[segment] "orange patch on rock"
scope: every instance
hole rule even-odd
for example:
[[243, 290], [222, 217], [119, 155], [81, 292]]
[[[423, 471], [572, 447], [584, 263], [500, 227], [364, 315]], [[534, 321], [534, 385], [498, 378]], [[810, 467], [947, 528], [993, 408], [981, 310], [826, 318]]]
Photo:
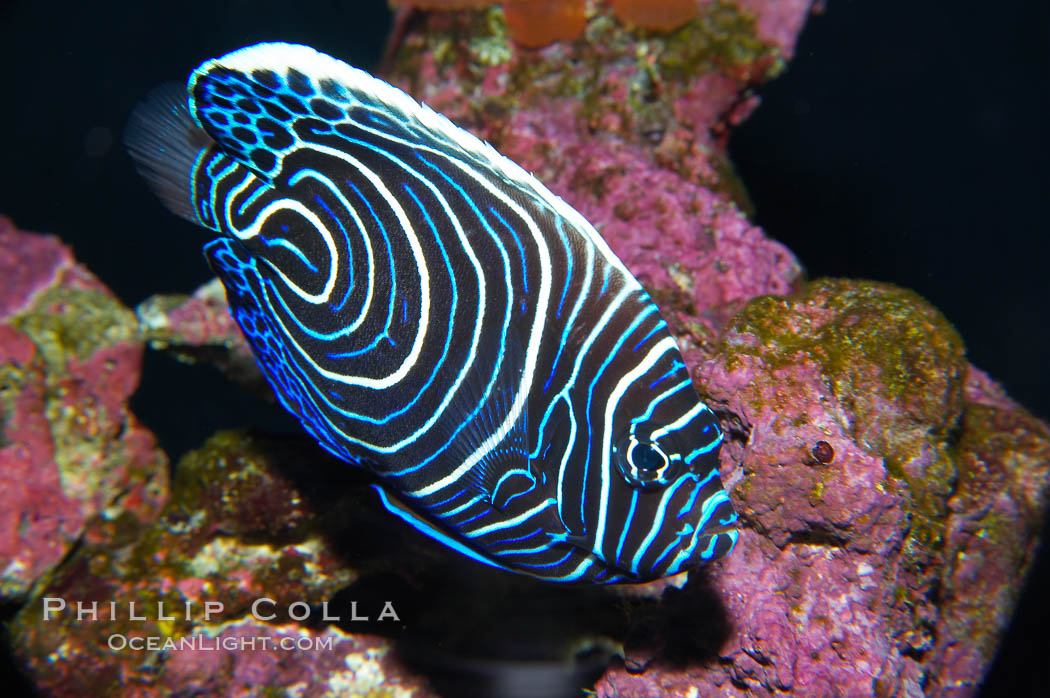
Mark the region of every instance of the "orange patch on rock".
[[577, 38], [583, 31], [587, 22], [585, 12], [586, 0], [504, 0], [500, 3], [495, 0], [391, 0], [395, 4], [415, 7], [426, 10], [456, 10], [484, 8], [496, 4], [502, 5], [509, 35], [514, 42], [521, 46], [531, 48], [541, 47], [559, 40]]
[[585, 0], [506, 0], [502, 3], [510, 37], [520, 45], [532, 48], [544, 46], [558, 40], [577, 38], [583, 31], [587, 22], [585, 14]]
[[613, 9], [618, 18], [625, 23], [649, 29], [664, 31], [668, 31], [678, 28], [697, 16], [697, 0], [612, 0]]
[[399, 5], [405, 5], [427, 10], [451, 10], [474, 9], [482, 8], [495, 4], [495, 0], [391, 0], [392, 4]]

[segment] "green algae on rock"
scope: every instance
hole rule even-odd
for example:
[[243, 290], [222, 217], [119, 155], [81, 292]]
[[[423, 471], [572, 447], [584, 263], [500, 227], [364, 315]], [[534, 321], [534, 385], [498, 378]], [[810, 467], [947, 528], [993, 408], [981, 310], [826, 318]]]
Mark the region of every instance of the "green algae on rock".
[[72, 359], [85, 360], [100, 349], [125, 342], [137, 342], [136, 323], [133, 313], [104, 288], [85, 288], [54, 286], [43, 291], [11, 321], [11, 325], [31, 338], [52, 370], [61, 369]]
[[940, 545], [948, 498], [956, 477], [947, 439], [962, 413], [967, 366], [963, 341], [945, 317], [914, 292], [887, 284], [824, 279], [812, 282], [799, 294], [782, 298], [760, 297], [747, 304], [734, 320], [724, 348], [731, 363], [735, 354], [756, 354], [771, 366], [783, 366], [805, 360], [815, 361], [828, 388], [847, 412], [846, 418], [853, 441], [873, 455], [884, 458], [889, 476], [906, 481], [912, 500], [914, 553], [930, 553]]
[[941, 574], [941, 596], [953, 601], [943, 607], [941, 627], [933, 649], [944, 669], [938, 678], [942, 685], [967, 685], [993, 658], [1000, 637], [1020, 594], [1020, 587], [1010, 581], [1023, 579], [1035, 556], [1041, 524], [1047, 512], [1047, 483], [1050, 479], [1050, 427], [1018, 407], [967, 402], [952, 455], [959, 471], [955, 489], [947, 503], [952, 515], [948, 520], [944, 551], [945, 567]]

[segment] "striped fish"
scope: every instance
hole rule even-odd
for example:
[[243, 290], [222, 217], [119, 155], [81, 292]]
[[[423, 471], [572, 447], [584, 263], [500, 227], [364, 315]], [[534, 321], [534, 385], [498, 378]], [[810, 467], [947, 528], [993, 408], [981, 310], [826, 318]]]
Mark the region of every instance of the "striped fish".
[[157, 91], [133, 113], [125, 140], [139, 170], [172, 211], [218, 234], [203, 250], [225, 287], [230, 310], [281, 403], [323, 447], [342, 460], [372, 471], [382, 505], [412, 526], [476, 561], [549, 581], [634, 582], [661, 578], [723, 555], [734, 547], [736, 515], [719, 478], [717, 452], [723, 437], [712, 411], [697, 398], [676, 343], [651, 298], [584, 218], [530, 175], [483, 142], [390, 85], [306, 46], [266, 42], [202, 63], [183, 88]]

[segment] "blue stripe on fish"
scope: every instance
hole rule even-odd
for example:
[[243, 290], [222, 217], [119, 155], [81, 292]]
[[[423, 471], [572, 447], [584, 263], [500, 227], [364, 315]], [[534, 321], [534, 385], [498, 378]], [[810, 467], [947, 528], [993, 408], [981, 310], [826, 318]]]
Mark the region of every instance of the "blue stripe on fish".
[[172, 211], [219, 234], [204, 247], [208, 261], [225, 286], [230, 309], [280, 402], [327, 451], [376, 474], [381, 504], [410, 525], [478, 562], [552, 581], [605, 583], [656, 579], [728, 553], [736, 542], [735, 513], [716, 473], [722, 433], [712, 412], [697, 398], [680, 352], [650, 297], [586, 220], [525, 171], [480, 140], [379, 79], [302, 45], [258, 44], [201, 64], [183, 88], [156, 92], [132, 114], [126, 141], [139, 169]]

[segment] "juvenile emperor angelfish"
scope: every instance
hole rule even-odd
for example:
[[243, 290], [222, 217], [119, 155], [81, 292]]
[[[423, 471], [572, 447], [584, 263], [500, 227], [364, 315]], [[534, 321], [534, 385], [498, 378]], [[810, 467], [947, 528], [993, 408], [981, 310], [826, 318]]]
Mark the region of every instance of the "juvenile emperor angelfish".
[[376, 474], [381, 504], [417, 529], [477, 561], [550, 581], [637, 582], [671, 575], [728, 553], [737, 541], [736, 515], [719, 478], [717, 451], [724, 436], [711, 410], [697, 398], [675, 340], [650, 297], [585, 218], [515, 163], [393, 86], [305, 46], [265, 42], [201, 64], [182, 88], [156, 92], [132, 114], [126, 140], [137, 167], [172, 211], [218, 234], [203, 247], [207, 260], [225, 286], [229, 308], [280, 402], [327, 451]]

